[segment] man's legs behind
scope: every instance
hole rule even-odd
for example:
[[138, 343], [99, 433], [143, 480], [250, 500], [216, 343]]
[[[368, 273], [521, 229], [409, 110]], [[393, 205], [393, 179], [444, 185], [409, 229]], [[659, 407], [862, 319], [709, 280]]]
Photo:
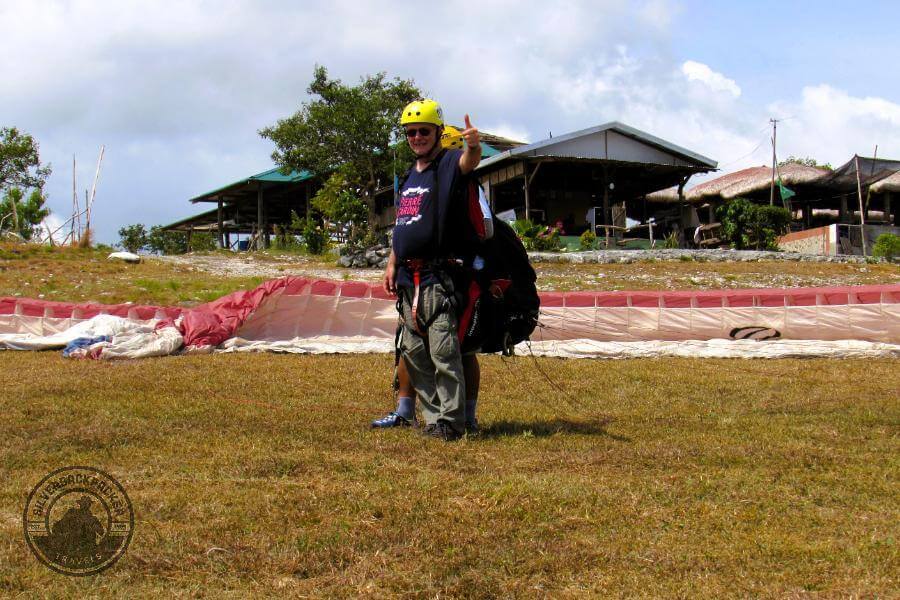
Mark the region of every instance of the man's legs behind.
[[433, 426], [448, 427], [457, 434], [463, 433], [465, 425], [465, 382], [457, 333], [457, 321], [455, 313], [447, 304], [446, 299], [448, 295], [441, 284], [435, 284], [421, 289], [420, 307], [421, 311], [420, 319], [426, 322], [431, 321], [424, 338], [415, 331], [411, 305], [411, 290], [403, 290], [401, 305], [404, 323], [401, 336], [401, 351], [420, 402], [427, 430]]
[[[401, 357], [397, 365], [397, 405], [394, 411], [381, 418], [372, 421], [372, 428], [385, 428], [416, 425], [415, 408], [416, 395], [408, 374], [405, 362]], [[467, 433], [476, 433], [478, 429], [478, 422], [476, 413], [480, 384], [480, 367], [476, 353], [462, 355], [462, 362], [465, 380], [466, 398], [465, 428]]]

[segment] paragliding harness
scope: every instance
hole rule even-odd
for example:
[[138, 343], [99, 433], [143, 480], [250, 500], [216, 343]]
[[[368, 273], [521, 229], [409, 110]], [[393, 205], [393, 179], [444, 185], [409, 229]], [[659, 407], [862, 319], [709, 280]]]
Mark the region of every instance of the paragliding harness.
[[[462, 354], [473, 352], [512, 354], [517, 343], [527, 340], [537, 325], [539, 300], [535, 284], [536, 276], [521, 241], [509, 225], [496, 217], [487, 205], [482, 188], [473, 176], [463, 176], [448, 204], [449, 215], [440, 213], [439, 178], [436, 171], [432, 194], [437, 206], [433, 237], [438, 258], [427, 260], [406, 260], [404, 265], [412, 275], [414, 287], [411, 300], [412, 327], [417, 334], [424, 337], [429, 327], [439, 315], [448, 310], [454, 310], [459, 322], [458, 335]], [[423, 321], [418, 313], [421, 277], [424, 271], [432, 273], [447, 291], [454, 290], [445, 300], [444, 305]], [[453, 228], [463, 241], [462, 246], [466, 251], [464, 256], [458, 257], [447, 251], [442, 238], [443, 228], [438, 225], [441, 220]], [[442, 150], [427, 168], [437, 170], [443, 155]], [[401, 330], [398, 326], [395, 359], [399, 362], [399, 342]], [[410, 173], [409, 169], [401, 179], [397, 189], [401, 189]], [[401, 299], [398, 299], [398, 309], [401, 313]]]

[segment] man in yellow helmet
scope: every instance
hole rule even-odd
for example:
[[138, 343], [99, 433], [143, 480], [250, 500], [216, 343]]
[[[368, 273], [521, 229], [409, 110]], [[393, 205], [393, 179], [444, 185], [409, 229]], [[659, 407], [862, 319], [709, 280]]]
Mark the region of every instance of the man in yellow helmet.
[[465, 428], [465, 381], [457, 331], [458, 325], [454, 285], [447, 273], [451, 263], [466, 257], [465, 236], [455, 229], [462, 208], [453, 202], [465, 176], [470, 174], [481, 160], [480, 134], [465, 114], [465, 129], [459, 133], [464, 141], [462, 150], [444, 149], [440, 142], [444, 127], [443, 113], [437, 102], [427, 99], [410, 103], [403, 110], [400, 121], [416, 160], [398, 194], [392, 252], [384, 276], [383, 285], [386, 292], [398, 294], [403, 325], [400, 340], [401, 352], [422, 408], [426, 434], [448, 441], [459, 439]]

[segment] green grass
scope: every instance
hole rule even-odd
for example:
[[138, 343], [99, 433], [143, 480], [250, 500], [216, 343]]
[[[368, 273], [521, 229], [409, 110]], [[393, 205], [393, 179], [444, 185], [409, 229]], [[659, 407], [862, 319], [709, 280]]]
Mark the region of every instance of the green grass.
[[[0, 352], [0, 596], [121, 597], [197, 596], [390, 597], [891, 597], [900, 586], [900, 419], [895, 360], [684, 360], [579, 361], [484, 358], [480, 415], [485, 435], [450, 445], [421, 438], [411, 431], [370, 432], [368, 422], [391, 407], [389, 356], [209, 355], [104, 363], [61, 359], [59, 353]], [[123, 483], [135, 506], [136, 531], [127, 555], [106, 573], [83, 579], [55, 575], [30, 556], [21, 531], [21, 512], [29, 491], [47, 472], [74, 463], [106, 469]], [[167, 263], [117, 264], [98, 251], [0, 245], [0, 294], [75, 301], [193, 304], [261, 283], [258, 277], [227, 278]], [[893, 283], [900, 281], [898, 266], [801, 263], [710, 263], [659, 261], [625, 265], [537, 265], [544, 289], [684, 289], [786, 285]], [[538, 366], [565, 389], [556, 391], [536, 370]]]
[[[53, 353], [0, 353], [0, 408], [5, 416], [0, 427], [0, 501], [4, 544], [0, 545], [0, 587], [7, 595], [112, 596], [328, 596], [567, 597], [600, 596], [704, 597], [891, 596], [898, 588], [900, 528], [900, 408], [896, 395], [896, 360], [727, 361], [723, 360], [574, 361], [539, 359], [539, 365], [566, 389], [551, 389], [528, 358], [483, 360], [482, 437], [450, 445], [418, 437], [413, 431], [371, 432], [367, 423], [390, 407], [388, 356], [213, 355], [111, 363], [68, 361]], [[122, 482], [134, 504], [137, 530], [127, 554], [112, 570], [83, 580], [55, 575], [30, 556], [21, 533], [21, 511], [30, 488], [50, 469], [84, 463], [109, 471]]]

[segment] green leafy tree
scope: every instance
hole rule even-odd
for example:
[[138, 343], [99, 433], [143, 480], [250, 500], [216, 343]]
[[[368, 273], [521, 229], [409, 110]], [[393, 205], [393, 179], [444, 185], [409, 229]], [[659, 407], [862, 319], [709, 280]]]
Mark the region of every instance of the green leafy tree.
[[896, 257], [900, 257], [900, 236], [889, 233], [885, 233], [878, 236], [872, 250], [872, 256], [878, 258], [884, 258], [890, 262]]
[[120, 238], [118, 245], [129, 252], [137, 253], [147, 245], [148, 240], [146, 228], [143, 224], [133, 224], [120, 228], [118, 231]]
[[411, 80], [388, 79], [385, 73], [364, 77], [357, 86], [346, 85], [338, 79], [330, 79], [325, 67], [317, 65], [307, 92], [314, 98], [303, 104], [298, 112], [259, 132], [262, 136], [273, 141], [277, 147], [272, 158], [286, 170], [307, 171], [325, 176], [340, 168], [348, 188], [358, 188], [368, 210], [369, 222], [374, 222], [375, 205], [374, 194], [379, 185], [392, 181], [392, 173], [401, 171], [410, 160], [411, 153], [401, 141], [402, 133], [398, 119], [402, 106], [423, 95]]
[[328, 247], [328, 236], [322, 225], [312, 218], [307, 218], [303, 226], [302, 233], [303, 239], [307, 249], [310, 254], [319, 255], [324, 254]]
[[313, 207], [324, 215], [327, 220], [343, 227], [348, 225], [350, 229], [349, 242], [353, 244], [360, 242], [367, 230], [368, 210], [364, 201], [350, 187], [342, 168], [330, 176], [311, 201]]
[[194, 232], [191, 237], [191, 250], [196, 252], [207, 251], [215, 251], [218, 247], [216, 237], [212, 232], [204, 232]]
[[[39, 145], [30, 135], [20, 132], [14, 127], [5, 127], [0, 130], [0, 192], [4, 199], [5, 212], [0, 215], [0, 228], [14, 231], [30, 240], [34, 227], [47, 215], [49, 211], [35, 223], [19, 217], [22, 209], [19, 204], [24, 193], [29, 190], [41, 190], [51, 171], [50, 165], [41, 166], [39, 154]], [[43, 211], [43, 195], [38, 203], [33, 191], [29, 197], [29, 202], [33, 202], [29, 210]], [[18, 195], [10, 193], [16, 189], [21, 190]]]
[[830, 163], [818, 163], [816, 159], [809, 157], [796, 157], [792, 155], [784, 160], [777, 163], [779, 167], [791, 164], [796, 164], [828, 170], [834, 170]]
[[27, 200], [23, 202], [23, 191], [19, 188], [9, 188], [6, 192], [0, 206], [0, 230], [14, 231], [26, 240], [31, 240], [35, 234], [40, 232], [40, 224], [50, 213], [49, 209], [44, 208], [45, 200], [41, 189], [33, 189]]
[[152, 226], [147, 236], [147, 247], [152, 252], [166, 255], [183, 254], [187, 252], [187, 237], [185, 233], [165, 230], [160, 226]]
[[722, 224], [723, 235], [735, 249], [777, 250], [777, 237], [788, 232], [791, 218], [790, 212], [786, 209], [781, 207], [755, 204], [743, 198], [737, 198], [717, 208], [717, 217]]

